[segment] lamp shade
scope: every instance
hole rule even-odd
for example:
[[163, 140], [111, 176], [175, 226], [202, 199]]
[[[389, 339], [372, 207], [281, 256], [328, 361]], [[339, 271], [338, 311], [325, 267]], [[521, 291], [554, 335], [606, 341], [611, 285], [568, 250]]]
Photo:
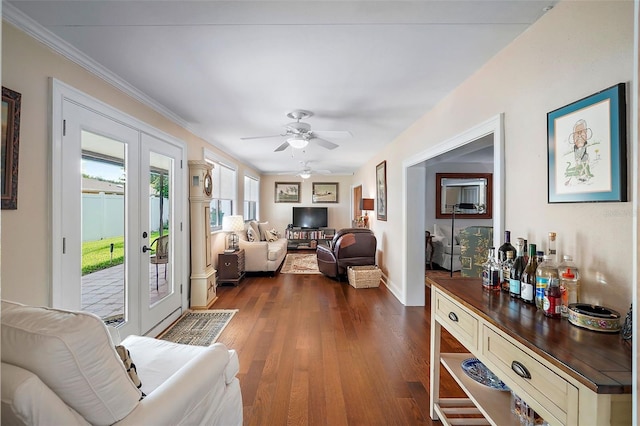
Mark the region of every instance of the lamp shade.
[[239, 215], [232, 215], [228, 216], [223, 216], [222, 221], [222, 230], [226, 232], [239, 232], [244, 230], [244, 221], [243, 216]]
[[374, 199], [370, 198], [362, 198], [361, 201], [360, 205], [360, 209], [364, 211], [373, 211], [374, 209]]

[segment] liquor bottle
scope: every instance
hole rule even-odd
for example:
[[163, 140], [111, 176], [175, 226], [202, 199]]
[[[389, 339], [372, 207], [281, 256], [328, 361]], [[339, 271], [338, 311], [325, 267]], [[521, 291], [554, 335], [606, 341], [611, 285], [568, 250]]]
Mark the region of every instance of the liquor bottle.
[[562, 306], [561, 297], [561, 292], [557, 276], [549, 280], [548, 286], [545, 290], [543, 301], [543, 311], [546, 316], [553, 318], [561, 318], [561, 310]]
[[553, 257], [553, 261], [557, 263], [558, 259], [557, 260], [556, 247], [556, 236], [557, 236], [556, 232], [549, 232], [548, 235], [548, 245], [547, 254], [552, 256]]
[[558, 266], [550, 254], [543, 255], [543, 261], [538, 266], [536, 270], [536, 281], [535, 300], [537, 308], [542, 310], [545, 296], [545, 291], [549, 283], [552, 278], [558, 279]]
[[516, 244], [516, 256], [515, 260], [510, 272], [509, 279], [510, 288], [509, 290], [510, 296], [516, 298], [520, 298], [520, 281], [522, 273], [526, 265], [524, 258], [524, 238], [518, 238]]
[[523, 302], [531, 304], [535, 303], [535, 274], [537, 267], [536, 248], [536, 244], [531, 243], [529, 246], [529, 258], [521, 277], [521, 298]]
[[511, 251], [515, 253], [516, 250], [510, 242], [510, 231], [504, 231], [504, 242], [498, 249], [498, 260], [501, 264], [502, 263], [506, 260], [508, 251]]
[[570, 255], [563, 255], [563, 261], [558, 266], [558, 272], [560, 280], [560, 286], [562, 297], [562, 317], [568, 317], [568, 306], [573, 303], [580, 303], [580, 275], [579, 270], [573, 261], [572, 256]]
[[538, 265], [543, 262], [544, 252], [540, 250], [537, 250], [536, 253], [536, 260], [538, 264]]
[[524, 255], [525, 263], [528, 263], [529, 259], [529, 255], [528, 240], [526, 239], [524, 239], [524, 246], [523, 251]]
[[485, 289], [495, 290], [496, 289], [500, 289], [500, 267], [498, 263], [495, 259], [495, 247], [490, 247], [487, 260], [483, 265], [482, 274], [482, 284]]
[[500, 278], [501, 286], [501, 290], [507, 293], [511, 292], [510, 291], [510, 275], [514, 262], [514, 255], [515, 251], [509, 250], [506, 253], [506, 257], [505, 261], [501, 263], [501, 274]]

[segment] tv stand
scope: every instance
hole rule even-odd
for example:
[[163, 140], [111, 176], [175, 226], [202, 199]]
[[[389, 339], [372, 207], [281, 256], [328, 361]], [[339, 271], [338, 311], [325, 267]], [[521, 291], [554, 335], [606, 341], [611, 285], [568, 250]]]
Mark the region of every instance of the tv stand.
[[286, 229], [285, 236], [288, 241], [287, 248], [293, 250], [302, 250], [315, 249], [318, 244], [325, 244], [333, 239], [336, 230], [332, 228], [310, 228], [292, 227]]

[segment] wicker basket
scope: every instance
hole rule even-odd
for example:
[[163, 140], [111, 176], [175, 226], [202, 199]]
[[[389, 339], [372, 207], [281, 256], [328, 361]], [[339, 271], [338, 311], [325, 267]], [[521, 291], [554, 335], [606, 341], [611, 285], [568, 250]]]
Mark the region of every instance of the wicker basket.
[[370, 265], [372, 266], [351, 266], [347, 268], [347, 274], [350, 285], [356, 288], [369, 288], [378, 287], [381, 279], [381, 270], [376, 266]]

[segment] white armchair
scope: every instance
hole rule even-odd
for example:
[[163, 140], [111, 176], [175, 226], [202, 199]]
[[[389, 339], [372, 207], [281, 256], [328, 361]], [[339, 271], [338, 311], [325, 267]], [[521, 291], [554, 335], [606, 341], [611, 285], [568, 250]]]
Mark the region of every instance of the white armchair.
[[453, 271], [457, 271], [461, 270], [461, 263], [460, 259], [461, 249], [459, 239], [460, 228], [454, 229], [453, 240], [453, 246], [451, 245], [452, 241], [452, 237], [451, 228], [441, 224], [434, 224], [433, 229], [432, 240], [434, 249], [434, 253], [432, 262], [447, 270], [451, 270], [451, 263], [453, 259]]
[[[239, 382], [236, 376], [239, 367], [237, 354], [220, 343], [205, 347], [182, 345], [147, 337], [131, 336], [118, 343], [117, 332], [111, 335], [100, 319], [93, 314], [27, 306], [2, 300], [2, 343], [2, 425], [37, 425], [46, 424], [87, 425], [241, 425], [243, 420], [242, 402]], [[142, 384], [141, 391], [133, 383], [114, 347], [119, 343], [128, 349]], [[141, 400], [142, 392], [147, 395]]]

